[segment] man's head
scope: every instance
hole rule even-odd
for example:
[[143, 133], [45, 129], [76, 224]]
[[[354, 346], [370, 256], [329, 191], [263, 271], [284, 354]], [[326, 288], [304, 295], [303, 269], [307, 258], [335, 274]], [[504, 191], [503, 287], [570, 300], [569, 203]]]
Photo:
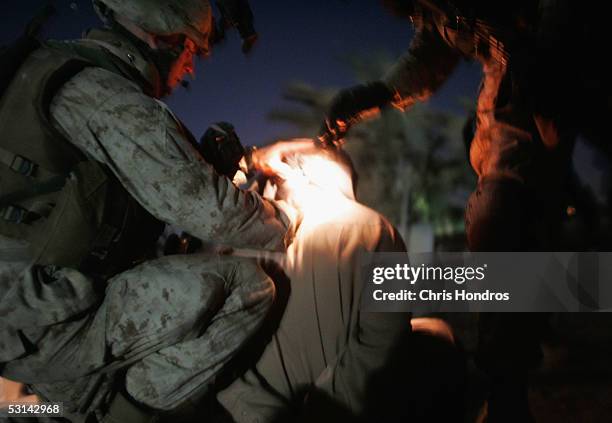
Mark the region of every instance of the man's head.
[[198, 49], [207, 52], [209, 47], [209, 39], [213, 26], [213, 18], [211, 6], [208, 0], [94, 0], [94, 6], [104, 20], [113, 19], [117, 21], [128, 21], [154, 37], [162, 40], [166, 39], [167, 43], [175, 43], [181, 37], [190, 39]]
[[293, 155], [289, 155], [285, 158], [285, 162], [292, 168], [300, 171], [312, 184], [323, 188], [334, 189], [341, 193], [346, 197], [350, 199], [355, 199], [355, 195], [357, 180], [357, 174], [349, 156], [343, 149], [323, 149], [317, 148], [306, 152], [299, 152]]
[[120, 26], [142, 41], [154, 60], [160, 72], [162, 79], [166, 79], [166, 88], [168, 92], [180, 84], [186, 74], [194, 74], [194, 55], [207, 55], [209, 51], [209, 41], [214, 28], [212, 10], [209, 0], [94, 0], [94, 6], [99, 15], [107, 24]]
[[335, 192], [339, 195], [351, 199], [355, 199], [355, 192], [357, 177], [352, 161], [346, 152], [340, 149], [322, 149], [316, 146], [310, 138], [285, 142], [281, 142], [257, 151], [256, 155], [253, 159], [256, 166], [274, 179], [278, 188], [278, 195], [282, 196], [286, 194], [285, 189], [288, 188], [290, 192], [295, 188], [295, 184], [305, 184], [323, 189], [328, 193]]

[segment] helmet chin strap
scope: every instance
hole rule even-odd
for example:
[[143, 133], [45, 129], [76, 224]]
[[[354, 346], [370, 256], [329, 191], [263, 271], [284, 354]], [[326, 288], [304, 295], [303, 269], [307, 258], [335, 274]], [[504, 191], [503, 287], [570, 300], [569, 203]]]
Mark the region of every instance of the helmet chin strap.
[[[128, 21], [120, 19], [113, 16], [111, 28], [130, 40], [135, 47], [149, 60], [154, 64], [158, 71], [163, 84], [162, 90], [164, 95], [170, 94], [170, 90], [166, 82], [170, 73], [170, 70], [174, 62], [178, 59], [178, 55], [170, 49], [159, 49], [156, 44], [154, 36], [146, 32]], [[181, 84], [184, 88], [188, 88], [189, 82], [187, 81], [182, 81]]]

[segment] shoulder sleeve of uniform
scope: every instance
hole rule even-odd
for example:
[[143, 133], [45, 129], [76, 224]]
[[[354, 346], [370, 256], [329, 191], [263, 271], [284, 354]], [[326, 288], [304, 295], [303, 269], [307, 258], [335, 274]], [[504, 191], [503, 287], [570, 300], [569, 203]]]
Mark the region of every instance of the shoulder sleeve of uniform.
[[[51, 123], [58, 129], [67, 136], [69, 140], [86, 154], [100, 161], [105, 161], [92, 137], [86, 136], [88, 122], [96, 117], [105, 103], [119, 96], [126, 96], [143, 97], [140, 102], [144, 103], [145, 97], [137, 85], [125, 78], [101, 68], [90, 67], [83, 70], [67, 82], [55, 95], [50, 105], [50, 113]], [[145, 99], [149, 102], [155, 102], [150, 98]]]
[[453, 71], [458, 63], [461, 55], [446, 43], [434, 28], [430, 29], [423, 28], [417, 31], [408, 51], [392, 67], [383, 79], [389, 88], [396, 93], [395, 106], [403, 109], [412, 105], [417, 101], [425, 100], [443, 84]]
[[95, 159], [108, 165], [131, 195], [155, 217], [184, 230], [199, 238], [237, 246], [282, 250], [284, 246], [289, 222], [279, 209], [256, 194], [239, 190], [227, 178], [217, 175], [212, 167], [202, 159], [190, 142], [182, 126], [164, 104], [142, 93], [137, 86], [119, 76], [100, 69], [87, 69], [74, 78], [57, 94], [51, 111], [54, 119], [71, 141]]

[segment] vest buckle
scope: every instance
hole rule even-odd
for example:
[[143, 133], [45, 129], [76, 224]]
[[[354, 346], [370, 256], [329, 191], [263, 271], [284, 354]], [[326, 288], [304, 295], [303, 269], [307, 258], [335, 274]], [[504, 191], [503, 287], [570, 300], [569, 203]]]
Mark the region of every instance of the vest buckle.
[[33, 162], [24, 157], [16, 154], [10, 166], [11, 170], [15, 171], [17, 173], [21, 174], [25, 176], [32, 176], [38, 166]]
[[28, 214], [27, 210], [17, 206], [9, 205], [10, 206], [0, 207], [0, 218], [7, 222], [14, 223], [18, 224], [23, 222]]

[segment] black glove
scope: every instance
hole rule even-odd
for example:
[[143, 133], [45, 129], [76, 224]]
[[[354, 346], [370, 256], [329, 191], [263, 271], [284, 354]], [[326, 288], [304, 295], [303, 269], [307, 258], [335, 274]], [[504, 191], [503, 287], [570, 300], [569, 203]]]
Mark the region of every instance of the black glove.
[[326, 119], [320, 131], [319, 140], [328, 145], [333, 144], [343, 138], [352, 125], [361, 121], [368, 117], [373, 113], [377, 113], [382, 108], [390, 104], [394, 97], [393, 92], [382, 82], [374, 82], [364, 85], [360, 85], [340, 91], [334, 98], [327, 114]]
[[245, 150], [241, 142], [232, 125], [226, 122], [218, 122], [211, 126], [207, 130], [200, 140], [199, 149], [204, 159], [214, 167], [217, 173], [228, 177], [231, 179], [240, 168], [239, 163], [242, 158], [245, 154]]

